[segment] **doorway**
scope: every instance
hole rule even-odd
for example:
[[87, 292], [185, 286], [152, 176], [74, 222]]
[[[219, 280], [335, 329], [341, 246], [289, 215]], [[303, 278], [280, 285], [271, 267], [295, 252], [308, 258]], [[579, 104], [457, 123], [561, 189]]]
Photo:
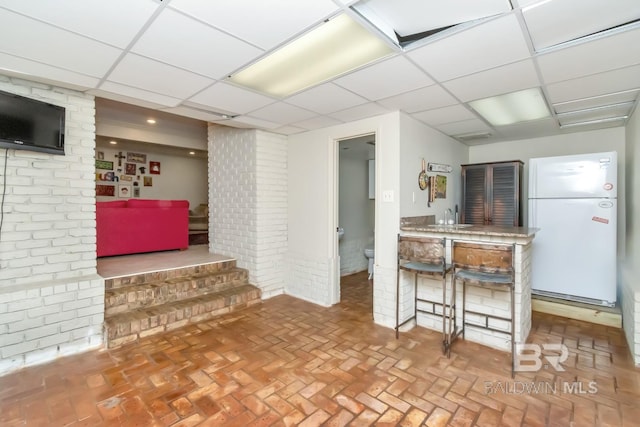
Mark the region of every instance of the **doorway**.
[[338, 141], [338, 251], [340, 262], [339, 270], [341, 278], [358, 273], [366, 272], [366, 277], [371, 283], [374, 279], [373, 270], [375, 251], [375, 133], [344, 139]]

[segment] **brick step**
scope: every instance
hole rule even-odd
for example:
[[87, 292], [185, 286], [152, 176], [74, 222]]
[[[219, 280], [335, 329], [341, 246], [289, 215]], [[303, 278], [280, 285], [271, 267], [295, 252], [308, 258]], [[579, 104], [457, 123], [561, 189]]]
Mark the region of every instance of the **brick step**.
[[181, 277], [185, 277], [203, 273], [214, 273], [237, 268], [235, 259], [226, 261], [217, 262], [184, 267], [162, 271], [157, 271], [110, 278], [105, 280], [105, 290], [109, 290], [148, 283], [153, 283]]
[[171, 302], [153, 307], [141, 308], [105, 318], [105, 336], [108, 348], [114, 348], [137, 340], [141, 338], [171, 330], [190, 324], [208, 320], [261, 302], [261, 293], [258, 287], [248, 284], [244, 284], [228, 289], [184, 300]]
[[135, 309], [160, 305], [170, 302], [193, 298], [208, 293], [221, 291], [248, 282], [248, 272], [244, 269], [234, 268], [217, 272], [202, 272], [188, 276], [184, 276], [168, 279], [162, 281], [121, 287], [105, 291], [105, 316], [109, 316]]

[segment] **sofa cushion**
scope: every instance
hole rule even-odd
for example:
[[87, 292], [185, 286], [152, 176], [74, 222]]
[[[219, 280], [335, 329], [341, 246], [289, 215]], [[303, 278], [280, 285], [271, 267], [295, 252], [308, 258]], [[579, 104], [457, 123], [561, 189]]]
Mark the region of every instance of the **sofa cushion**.
[[98, 207], [105, 208], [122, 208], [127, 207], [127, 201], [125, 200], [118, 200], [114, 201], [110, 201], [96, 202], [96, 206]]
[[128, 207], [133, 208], [186, 208], [188, 209], [190, 203], [186, 200], [159, 200], [137, 199], [130, 199], [126, 202]]

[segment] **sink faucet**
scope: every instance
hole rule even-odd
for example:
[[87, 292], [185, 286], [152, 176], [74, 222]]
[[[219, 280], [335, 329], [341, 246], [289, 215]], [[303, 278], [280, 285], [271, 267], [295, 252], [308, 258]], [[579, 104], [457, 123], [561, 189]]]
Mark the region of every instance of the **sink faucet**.
[[452, 219], [453, 213], [451, 209], [449, 208], [447, 208], [444, 212], [444, 221], [445, 225], [447, 225], [449, 224], [449, 220]]

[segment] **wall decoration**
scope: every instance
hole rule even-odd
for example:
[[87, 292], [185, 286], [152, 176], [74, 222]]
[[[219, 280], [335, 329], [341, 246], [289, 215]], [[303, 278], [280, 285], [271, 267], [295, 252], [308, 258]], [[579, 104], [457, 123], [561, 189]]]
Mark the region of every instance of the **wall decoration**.
[[139, 198], [140, 196], [140, 187], [134, 187], [133, 190], [133, 197], [135, 198]]
[[113, 162], [109, 161], [101, 160], [96, 160], [95, 163], [95, 168], [98, 169], [109, 170], [113, 170]]
[[122, 153], [123, 152], [117, 152], [119, 153], [115, 155], [115, 159], [116, 157], [118, 161], [118, 166], [122, 166], [122, 159], [126, 158], [125, 157]]
[[133, 163], [126, 163], [125, 166], [125, 174], [128, 175], [136, 175], [136, 165]]
[[140, 174], [143, 174], [143, 176], [146, 172], [146, 167], [144, 166], [142, 166], [138, 168], [140, 172]]
[[435, 197], [438, 198], [446, 198], [446, 190], [447, 176], [437, 175], [435, 181]]
[[133, 181], [133, 176], [129, 175], [121, 175], [120, 178], [121, 181]]
[[160, 174], [160, 162], [152, 161], [150, 161], [150, 173], [153, 174]]
[[104, 152], [100, 151], [97, 151], [96, 154], [96, 159], [99, 160], [104, 160]]
[[146, 154], [128, 152], [127, 155], [127, 162], [142, 163], [146, 163]]
[[119, 185], [118, 188], [118, 197], [125, 198], [130, 197], [132, 190], [130, 185]]
[[143, 179], [144, 185], [145, 187], [149, 187], [153, 185], [153, 178], [149, 176], [144, 176], [144, 181]]
[[111, 185], [105, 185], [99, 184], [97, 185], [96, 186], [96, 196], [115, 196], [115, 186]]

